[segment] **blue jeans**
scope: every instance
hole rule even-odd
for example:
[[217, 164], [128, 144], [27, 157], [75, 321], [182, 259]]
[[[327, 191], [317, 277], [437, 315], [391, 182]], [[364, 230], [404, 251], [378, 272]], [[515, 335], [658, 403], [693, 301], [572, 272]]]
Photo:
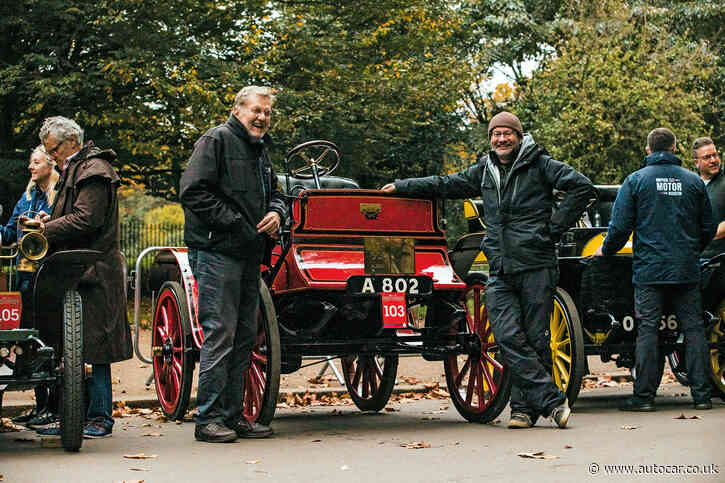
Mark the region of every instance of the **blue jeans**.
[[250, 364], [250, 355], [256, 341], [257, 329], [257, 315], [259, 300], [260, 266], [258, 258], [238, 259], [220, 253], [198, 249], [189, 249], [189, 261], [198, 286], [198, 315], [204, 336], [200, 357], [196, 423], [201, 424], [233, 422], [241, 420], [243, 407], [244, 376]]
[[102, 422], [106, 429], [111, 430], [114, 424], [114, 420], [112, 417], [113, 404], [112, 395], [112, 385], [110, 364], [92, 364], [92, 376], [87, 382], [87, 387], [89, 402], [87, 417], [87, 422]]

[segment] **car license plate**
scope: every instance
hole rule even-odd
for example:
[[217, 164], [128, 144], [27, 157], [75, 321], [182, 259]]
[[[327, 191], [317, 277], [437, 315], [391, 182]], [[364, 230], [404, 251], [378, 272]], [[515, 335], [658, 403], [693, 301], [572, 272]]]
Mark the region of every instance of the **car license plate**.
[[381, 307], [383, 322], [383, 326], [386, 328], [407, 328], [407, 310], [406, 297], [404, 293], [381, 293]]
[[20, 292], [2, 292], [0, 295], [0, 330], [7, 330], [16, 329], [20, 327], [22, 308], [22, 300]]
[[349, 293], [356, 295], [360, 295], [386, 293], [400, 293], [412, 295], [427, 295], [432, 292], [433, 284], [432, 279], [427, 276], [351, 276], [347, 282], [347, 289]]

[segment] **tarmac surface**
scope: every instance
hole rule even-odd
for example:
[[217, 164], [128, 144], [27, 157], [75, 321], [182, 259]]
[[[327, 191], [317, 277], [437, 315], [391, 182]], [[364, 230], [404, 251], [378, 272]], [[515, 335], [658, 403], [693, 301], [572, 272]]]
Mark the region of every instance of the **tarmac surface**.
[[[135, 358], [113, 364], [112, 369], [113, 391], [114, 401], [122, 401], [131, 406], [140, 407], [152, 407], [158, 404], [153, 383], [146, 385], [152, 373], [152, 365]], [[339, 383], [330, 367], [316, 359], [303, 361], [303, 364], [315, 364], [290, 374], [281, 374], [280, 391], [282, 397], [288, 393], [301, 394], [308, 392], [323, 394], [333, 392], [339, 394], [345, 391], [344, 384]], [[428, 391], [437, 384], [442, 388], [446, 387], [442, 362], [429, 362], [418, 356], [400, 358], [396, 391]], [[598, 356], [590, 356], [588, 360], [592, 386], [606, 385], [608, 380], [612, 380], [621, 382], [631, 380], [628, 369], [617, 368], [615, 362], [602, 363]], [[19, 392], [9, 392], [4, 395], [3, 404], [3, 416], [12, 415], [34, 405], [33, 390]], [[145, 355], [150, 356], [150, 330], [142, 330], [140, 334], [140, 345]], [[198, 379], [196, 371], [193, 379], [192, 400], [195, 397]], [[664, 381], [674, 381], [667, 365]], [[339, 361], [333, 361], [337, 368], [340, 369]], [[321, 377], [317, 377], [321, 371], [325, 371]]]
[[283, 482], [510, 482], [681, 481], [722, 482], [725, 478], [725, 458], [722, 451], [722, 430], [725, 426], [725, 404], [717, 401], [712, 411], [694, 411], [683, 387], [672, 383], [662, 385], [657, 400], [657, 413], [625, 413], [615, 409], [631, 392], [631, 384], [617, 383], [613, 386], [582, 391], [566, 430], [555, 428], [550, 421], [540, 420], [536, 427], [526, 430], [506, 430], [507, 408], [494, 423], [482, 425], [465, 422], [446, 398], [395, 397], [381, 413], [361, 413], [352, 405], [314, 405], [291, 408], [279, 408], [273, 422], [275, 437], [263, 440], [240, 440], [231, 444], [211, 444], [194, 441], [194, 424], [169, 422], [152, 410], [126, 410], [117, 419], [111, 439], [86, 440], [79, 453], [67, 453], [58, 447], [58, 438], [43, 440], [30, 431], [0, 433], [0, 481], [17, 483], [34, 482], [218, 482], [241, 481]]

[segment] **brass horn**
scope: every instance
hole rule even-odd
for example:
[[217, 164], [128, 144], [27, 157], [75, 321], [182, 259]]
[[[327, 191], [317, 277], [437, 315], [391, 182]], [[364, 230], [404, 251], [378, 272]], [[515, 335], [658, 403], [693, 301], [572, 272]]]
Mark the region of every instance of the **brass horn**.
[[21, 239], [18, 245], [21, 254], [27, 259], [31, 261], [37, 261], [43, 258], [48, 253], [48, 242], [46, 236], [38, 230], [27, 230], [25, 235]]

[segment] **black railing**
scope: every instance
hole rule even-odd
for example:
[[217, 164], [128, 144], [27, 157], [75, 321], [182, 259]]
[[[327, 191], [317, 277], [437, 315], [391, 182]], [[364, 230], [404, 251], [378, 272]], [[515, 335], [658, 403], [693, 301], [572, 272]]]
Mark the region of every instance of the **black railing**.
[[[145, 249], [152, 246], [184, 246], [183, 233], [183, 224], [164, 223], [156, 224], [146, 224], [138, 222], [124, 222], [120, 224], [120, 241], [121, 251], [125, 254], [129, 272], [135, 269], [136, 260], [140, 253]], [[143, 270], [148, 270], [153, 261], [153, 256], [148, 256], [143, 260], [142, 264]]]

